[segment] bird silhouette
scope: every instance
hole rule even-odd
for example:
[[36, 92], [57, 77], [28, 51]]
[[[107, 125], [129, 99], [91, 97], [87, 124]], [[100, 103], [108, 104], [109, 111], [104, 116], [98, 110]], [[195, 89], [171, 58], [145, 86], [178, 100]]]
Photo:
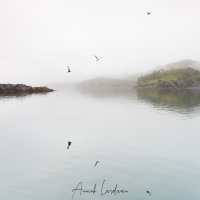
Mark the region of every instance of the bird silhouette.
[[152, 12], [148, 12], [147, 10], [147, 15], [150, 15], [151, 13]]
[[97, 61], [98, 61], [104, 57], [98, 58], [96, 55], [92, 54], [95, 56], [96, 60]]
[[101, 162], [97, 161], [96, 162], [94, 167], [99, 163]]
[[68, 140], [68, 145], [67, 149], [69, 149], [69, 147], [72, 143], [69, 141]]
[[148, 193], [151, 197], [151, 193], [148, 191], [145, 192]]
[[68, 67], [68, 73], [71, 72], [71, 71], [69, 67], [70, 66], [66, 66]]

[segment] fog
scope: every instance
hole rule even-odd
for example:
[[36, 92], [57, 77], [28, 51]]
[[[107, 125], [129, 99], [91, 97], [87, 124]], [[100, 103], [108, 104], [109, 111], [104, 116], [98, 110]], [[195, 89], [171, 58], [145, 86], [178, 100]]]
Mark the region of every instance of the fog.
[[[200, 27], [199, 23], [200, 15], [199, 9], [200, 5], [200, 1], [196, 0], [119, 0], [13, 0], [0, 0], [0, 25], [1, 29], [0, 34], [0, 83], [46, 84], [52, 82], [71, 82], [78, 81], [99, 76], [116, 77], [124, 77], [136, 73], [142, 73], [158, 66], [167, 64], [181, 60], [186, 59], [200, 60], [199, 48], [200, 40]], [[97, 62], [93, 54], [103, 58]], [[67, 66], [70, 66], [72, 73], [67, 73]], [[148, 10], [151, 14], [147, 15]]]

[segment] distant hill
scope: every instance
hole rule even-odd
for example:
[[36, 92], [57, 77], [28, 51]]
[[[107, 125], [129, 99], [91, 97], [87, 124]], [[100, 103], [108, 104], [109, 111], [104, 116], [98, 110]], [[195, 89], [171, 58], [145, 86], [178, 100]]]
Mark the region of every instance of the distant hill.
[[120, 79], [116, 79], [103, 77], [99, 77], [97, 78], [91, 79], [83, 81], [78, 84], [77, 83], [77, 87], [84, 88], [111, 88], [128, 87], [132, 87], [136, 85], [136, 80]]
[[136, 74], [130, 75], [125, 79], [120, 79], [101, 77], [96, 78], [83, 81], [76, 85], [79, 87], [86, 88], [105, 88], [134, 87], [137, 85], [141, 87], [178, 87], [176, 88], [183, 87], [187, 87], [185, 88], [194, 87], [199, 87], [199, 81], [198, 76], [200, 68], [200, 62], [187, 59], [188, 60], [184, 60], [177, 62], [172, 63], [167, 65], [156, 67], [154, 71], [152, 70], [147, 74]]
[[183, 60], [169, 64], [168, 65], [160, 66], [156, 67], [155, 70], [165, 69], [166, 70], [171, 69], [186, 68], [191, 68], [195, 69], [200, 70], [200, 62], [198, 61], [191, 60], [189, 59], [185, 59], [187, 60]]
[[[146, 87], [151, 88], [149, 87], [169, 88], [189, 88], [200, 87], [200, 71], [192, 68], [190, 67], [184, 67], [180, 68], [184, 65], [178, 65], [180, 66], [179, 67], [178, 69], [177, 65], [174, 65], [176, 67], [171, 68], [172, 65], [169, 66], [167, 70], [163, 69], [158, 70], [144, 76], [139, 77], [137, 83], [138, 87]], [[179, 64], [180, 64], [180, 62], [178, 62]], [[183, 66], [186, 66], [186, 63], [185, 65]]]

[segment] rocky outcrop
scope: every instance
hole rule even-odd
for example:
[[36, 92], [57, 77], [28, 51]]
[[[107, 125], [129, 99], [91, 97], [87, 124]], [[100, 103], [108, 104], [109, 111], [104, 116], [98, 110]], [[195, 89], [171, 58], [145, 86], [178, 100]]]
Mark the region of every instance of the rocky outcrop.
[[55, 91], [52, 89], [50, 89], [44, 86], [45, 87], [33, 87], [22, 84], [0, 84], [0, 94], [7, 93], [43, 93]]

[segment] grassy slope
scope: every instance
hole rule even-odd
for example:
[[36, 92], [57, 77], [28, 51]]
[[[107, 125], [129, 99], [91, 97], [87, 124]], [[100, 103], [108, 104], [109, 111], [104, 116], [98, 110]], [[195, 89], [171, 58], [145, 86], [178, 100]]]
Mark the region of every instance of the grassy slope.
[[193, 84], [199, 82], [200, 82], [200, 71], [189, 67], [187, 68], [183, 68], [166, 70], [162, 70], [154, 71], [153, 73], [145, 75], [140, 77], [137, 82], [139, 86], [150, 85], [159, 85], [164, 82], [167, 83], [171, 83], [180, 82], [188, 84]]

